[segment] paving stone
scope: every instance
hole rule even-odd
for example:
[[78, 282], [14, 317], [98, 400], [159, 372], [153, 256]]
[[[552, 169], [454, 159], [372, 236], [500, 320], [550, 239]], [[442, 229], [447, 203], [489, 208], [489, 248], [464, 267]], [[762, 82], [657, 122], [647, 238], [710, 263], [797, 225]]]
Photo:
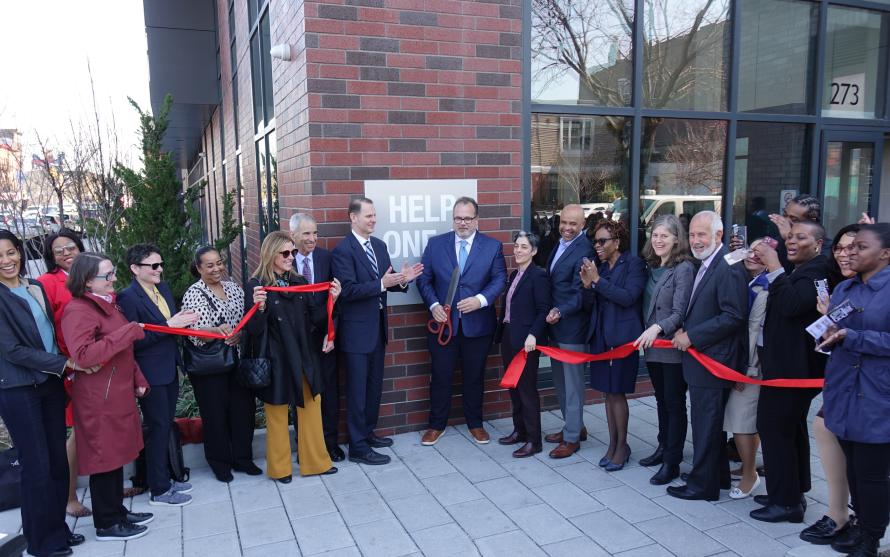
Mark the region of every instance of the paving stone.
[[248, 548], [277, 542], [294, 540], [294, 533], [283, 507], [264, 509], [248, 513], [235, 514], [242, 548]]
[[473, 540], [517, 529], [516, 524], [511, 520], [489, 500], [484, 498], [448, 506], [446, 509], [451, 516]]
[[[666, 486], [662, 485], [661, 486], [653, 485], [649, 482], [650, 478], [658, 471], [659, 467], [643, 467], [639, 467], [627, 469], [615, 474], [614, 477], [624, 484], [632, 488], [647, 498], [651, 499], [665, 494]], [[679, 480], [672, 483], [679, 485]]]
[[384, 499], [388, 501], [419, 494], [427, 492], [425, 488], [405, 464], [400, 463], [369, 469], [366, 474]]
[[[175, 526], [159, 529], [149, 527], [149, 532], [146, 536], [130, 541], [126, 542], [125, 554], [129, 557], [155, 557], [159, 555], [181, 555], [183, 540], [181, 528]], [[76, 550], [78, 555], [82, 552]], [[98, 543], [107, 543], [105, 542], [95, 542]]]
[[720, 505], [715, 505], [706, 501], [693, 501], [680, 499], [666, 495], [652, 499], [652, 501], [668, 511], [668, 513], [685, 521], [695, 528], [703, 531], [720, 526], [739, 522], [739, 518], [722, 509]]
[[524, 533], [517, 531], [492, 536], [476, 540], [477, 546], [484, 557], [545, 557], [546, 555], [543, 550], [539, 547], [527, 536]]
[[393, 557], [407, 555], [417, 551], [417, 547], [399, 522], [394, 517], [367, 524], [351, 527], [350, 530], [357, 545], [365, 557]]
[[487, 456], [484, 452], [477, 448], [473, 442], [466, 439], [461, 435], [440, 439], [435, 447], [450, 463], [472, 483], [508, 476], [508, 472], [496, 462]]
[[639, 529], [659, 544], [675, 554], [687, 557], [704, 557], [727, 549], [708, 536], [678, 518], [672, 516], [668, 516], [635, 524]]
[[532, 488], [544, 485], [557, 483], [565, 479], [550, 467], [536, 459], [530, 458], [523, 458], [521, 459], [515, 459], [511, 462], [503, 465], [503, 468], [512, 476], [528, 487]]
[[533, 506], [516, 509], [508, 512], [508, 516], [519, 526], [521, 530], [534, 540], [539, 545], [548, 544], [566, 540], [580, 536], [581, 532], [565, 518], [548, 506], [543, 504], [541, 505]]
[[361, 553], [355, 545], [347, 547], [324, 552], [316, 555], [316, 557], [362, 557]]
[[604, 489], [619, 487], [625, 485], [614, 476], [603, 471], [600, 467], [585, 460], [579, 463], [557, 468], [556, 471], [582, 490], [589, 493]]
[[403, 457], [403, 463], [414, 473], [417, 478], [422, 479], [454, 473], [457, 471], [446, 458], [434, 448], [428, 447], [422, 447], [422, 452], [412, 453]]
[[[183, 508], [183, 524], [182, 529], [183, 539], [191, 539], [205, 537], [218, 534], [236, 531], [235, 517], [231, 502], [223, 503], [210, 503], [203, 505], [189, 505]], [[152, 531], [156, 529], [153, 521], [149, 526]]]
[[479, 555], [475, 545], [461, 528], [456, 523], [450, 523], [411, 533], [415, 541], [425, 557], [468, 556]]
[[312, 555], [326, 551], [345, 548], [356, 545], [338, 512], [329, 514], [306, 517], [291, 521], [296, 538], [303, 555]]
[[573, 517], [598, 511], [604, 509], [603, 505], [573, 484], [566, 480], [556, 483], [531, 489], [534, 493], [564, 517]]
[[374, 487], [360, 466], [340, 468], [336, 474], [325, 476], [321, 476], [323, 484], [326, 486], [331, 495], [336, 495], [361, 491], [365, 491]]
[[657, 544], [653, 544], [623, 552], [616, 554], [616, 557], [674, 557], [675, 554], [669, 551], [663, 547]]
[[240, 557], [242, 554], [237, 534], [233, 532], [215, 535], [202, 538], [198, 538], [184, 541], [183, 546], [183, 553], [184, 557], [205, 557], [211, 555], [215, 557]]
[[571, 522], [600, 546], [610, 553], [617, 553], [653, 544], [654, 541], [609, 509], [572, 518]]
[[337, 495], [333, 498], [345, 523], [349, 526], [359, 525], [387, 518], [394, 518], [380, 494], [375, 489], [365, 491]]
[[436, 476], [422, 480], [424, 484], [430, 492], [441, 504], [445, 506], [481, 498], [483, 497], [482, 493], [468, 481], [465, 477], [458, 473], [454, 473], [441, 476]]
[[[232, 502], [236, 514], [238, 514], [282, 506], [282, 499], [275, 484], [276, 482], [265, 481], [245, 484], [232, 485], [230, 489]], [[193, 501], [193, 505], [198, 501]]]
[[285, 541], [283, 542], [273, 543], [250, 548], [243, 551], [243, 557], [266, 557], [270, 556], [281, 557], [301, 557], [301, 553], [296, 541]]
[[744, 557], [756, 557], [784, 555], [788, 549], [785, 545], [778, 542], [746, 523], [738, 522], [738, 523], [722, 526], [707, 531], [708, 535], [731, 550]]
[[425, 493], [394, 500], [389, 502], [390, 509], [408, 532], [413, 532], [452, 522], [452, 518], [431, 494]]
[[[176, 507], [154, 506], [148, 505], [148, 496], [141, 496], [134, 499], [131, 509], [134, 512], [148, 512], [153, 513], [154, 519], [151, 523], [151, 528], [158, 529], [174, 526], [183, 527], [183, 510], [189, 506], [197, 504], [193, 501], [190, 505], [182, 507]], [[231, 512], [231, 506], [229, 502], [228, 508]]]
[[565, 557], [569, 556], [588, 557], [609, 557], [609, 554], [594, 542], [585, 536], [582, 536], [559, 542], [542, 546], [550, 557]]
[[301, 518], [336, 512], [337, 508], [328, 492], [327, 488], [321, 482], [317, 484], [312, 484], [281, 492], [281, 496], [288, 518], [292, 521]]
[[476, 484], [483, 494], [503, 511], [507, 511], [533, 505], [540, 504], [541, 500], [527, 488], [514, 478], [502, 478]]
[[648, 520], [668, 515], [667, 511], [628, 486], [624, 486], [611, 489], [597, 491], [592, 495], [603, 505], [629, 522], [634, 523]]

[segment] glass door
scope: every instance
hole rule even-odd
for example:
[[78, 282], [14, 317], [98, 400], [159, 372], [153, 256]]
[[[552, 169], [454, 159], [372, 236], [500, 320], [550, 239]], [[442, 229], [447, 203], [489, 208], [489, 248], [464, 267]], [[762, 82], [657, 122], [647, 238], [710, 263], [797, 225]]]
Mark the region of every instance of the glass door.
[[883, 136], [878, 133], [866, 132], [828, 131], [823, 132], [820, 182], [823, 207], [823, 223], [829, 237], [845, 225], [857, 222], [864, 211], [874, 216], [877, 209], [878, 191], [880, 182], [881, 156], [883, 149]]

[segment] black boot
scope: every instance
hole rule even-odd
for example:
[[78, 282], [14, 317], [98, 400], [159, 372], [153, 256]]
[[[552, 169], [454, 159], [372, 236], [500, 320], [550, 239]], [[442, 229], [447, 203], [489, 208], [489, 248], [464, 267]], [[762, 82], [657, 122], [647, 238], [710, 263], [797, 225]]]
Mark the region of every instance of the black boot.
[[650, 478], [649, 482], [653, 485], [666, 485], [679, 476], [679, 466], [675, 464], [673, 465], [664, 463], [660, 468], [656, 474]]
[[849, 555], [853, 557], [878, 557], [879, 539], [871, 534], [863, 533], [859, 543]]
[[664, 446], [660, 443], [655, 450], [651, 455], [640, 460], [639, 463], [642, 466], [646, 467], [663, 464], [663, 458]]
[[862, 534], [857, 519], [854, 514], [849, 521], [849, 527], [834, 540], [830, 544], [832, 549], [840, 553], [848, 554], [852, 552], [859, 544], [862, 538]]

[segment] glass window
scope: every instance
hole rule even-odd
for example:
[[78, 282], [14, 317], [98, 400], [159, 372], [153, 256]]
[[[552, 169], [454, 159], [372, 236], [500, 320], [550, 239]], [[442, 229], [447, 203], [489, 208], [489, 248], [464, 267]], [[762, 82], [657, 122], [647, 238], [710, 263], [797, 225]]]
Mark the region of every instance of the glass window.
[[259, 131], [264, 120], [263, 107], [262, 74], [261, 57], [259, 39], [258, 33], [252, 37], [250, 42], [251, 60], [251, 72], [253, 95], [254, 115], [255, 131]]
[[809, 113], [808, 93], [813, 79], [813, 66], [818, 13], [818, 4], [796, 0], [747, 0], [740, 4], [741, 16], [739, 79], [739, 111], [777, 113], [804, 114]]
[[683, 220], [702, 210], [713, 210], [720, 213], [723, 187], [725, 176], [724, 167], [727, 126], [726, 121], [650, 118], [644, 118], [641, 143], [640, 177], [641, 181], [639, 242], [637, 247], [642, 248], [656, 216], [672, 212]]
[[248, 6], [248, 14], [249, 26], [252, 28], [256, 21], [258, 12], [258, 5], [260, 2], [260, 0], [247, 0]]
[[694, 110], [727, 110], [727, 75], [729, 71], [730, 30], [729, 13], [730, 0], [645, 0], [644, 22], [643, 69], [642, 93], [646, 107]]
[[[542, 237], [536, 261], [545, 265], [550, 252], [559, 240], [558, 215], [563, 206], [570, 203], [581, 203], [588, 219], [603, 218], [626, 219], [627, 201], [629, 194], [629, 149], [632, 118], [594, 116], [586, 117], [546, 114], [532, 114], [531, 174], [532, 192], [532, 230]], [[578, 142], [569, 141], [568, 147], [582, 146], [586, 148], [566, 148], [566, 136], [579, 138]]]
[[633, 0], [579, 2], [571, 0], [532, 1], [532, 37], [531, 41], [532, 63], [532, 102], [581, 104], [604, 106], [627, 106], [631, 104]]
[[274, 109], [272, 79], [272, 69], [270, 49], [270, 33], [269, 12], [267, 9], [261, 20], [261, 46], [262, 64], [263, 98], [265, 113], [265, 121], [267, 125], [274, 117]]
[[881, 108], [882, 98], [885, 94], [887, 77], [884, 72], [886, 65], [888, 25], [890, 15], [859, 9], [830, 6], [828, 18], [822, 110], [823, 116], [851, 118], [874, 118]]
[[255, 142], [256, 156], [257, 186], [257, 197], [259, 210], [257, 215], [259, 226], [259, 230], [260, 242], [271, 230], [267, 219], [268, 213], [268, 206], [266, 193], [267, 171], [267, 166], [265, 140], [266, 139], [262, 138]]
[[769, 214], [782, 214], [787, 196], [793, 197], [807, 189], [807, 175], [809, 135], [807, 126], [802, 124], [751, 122], [739, 122], [737, 127], [734, 178], [733, 223], [747, 226], [747, 235], [750, 240], [767, 235], [776, 236], [778, 232], [769, 220]]
[[848, 224], [858, 221], [862, 213], [868, 211], [871, 197], [875, 157], [874, 143], [864, 142], [830, 141], [826, 146], [824, 189], [823, 224], [830, 233]]
[[276, 133], [273, 131], [266, 136], [266, 148], [269, 165], [269, 180], [267, 192], [268, 199], [267, 202], [269, 210], [269, 221], [273, 230], [278, 230], [280, 226], [279, 219], [279, 197], [277, 175], [277, 150]]

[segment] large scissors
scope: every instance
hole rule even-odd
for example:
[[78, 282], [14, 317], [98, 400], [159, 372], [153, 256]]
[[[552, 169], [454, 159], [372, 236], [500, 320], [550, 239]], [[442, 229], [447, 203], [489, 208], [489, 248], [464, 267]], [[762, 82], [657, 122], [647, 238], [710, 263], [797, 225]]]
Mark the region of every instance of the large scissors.
[[460, 277], [460, 268], [456, 266], [452, 273], [443, 307], [446, 317], [445, 322], [439, 322], [434, 319], [429, 320], [427, 326], [428, 331], [433, 334], [438, 336], [437, 340], [439, 345], [444, 346], [449, 343], [453, 335], [451, 319], [451, 306], [456, 292]]

